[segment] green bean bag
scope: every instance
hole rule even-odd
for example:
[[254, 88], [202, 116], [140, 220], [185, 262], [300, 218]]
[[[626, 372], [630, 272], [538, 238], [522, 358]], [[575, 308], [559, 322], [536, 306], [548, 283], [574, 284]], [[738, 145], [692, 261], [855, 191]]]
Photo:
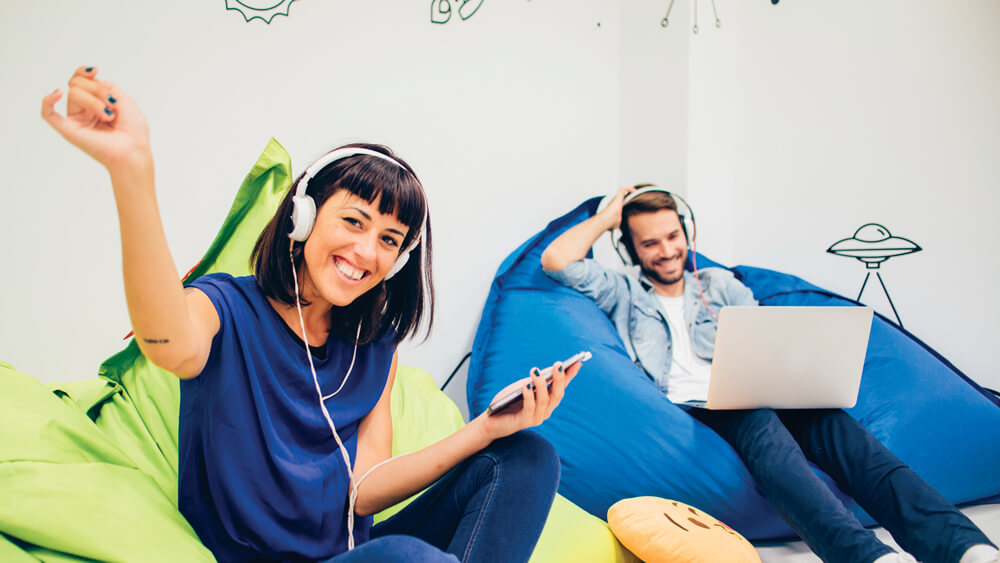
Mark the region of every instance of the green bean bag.
[[[47, 386], [0, 361], [0, 561], [215, 561], [177, 509], [177, 487], [179, 386], [176, 378], [148, 362], [134, 342], [102, 364], [97, 379]], [[252, 245], [291, 184], [291, 163], [286, 152], [273, 138], [243, 183], [223, 227], [200, 263], [185, 278], [190, 279], [221, 270], [238, 276], [249, 273], [248, 258]], [[462, 426], [463, 420], [455, 404], [438, 390], [431, 375], [418, 369], [400, 365], [392, 392], [393, 454], [414, 450], [434, 442]], [[592, 561], [637, 561], [618, 543], [605, 523], [558, 496], [531, 562]], [[386, 518], [408, 501], [375, 516], [377, 521]]]

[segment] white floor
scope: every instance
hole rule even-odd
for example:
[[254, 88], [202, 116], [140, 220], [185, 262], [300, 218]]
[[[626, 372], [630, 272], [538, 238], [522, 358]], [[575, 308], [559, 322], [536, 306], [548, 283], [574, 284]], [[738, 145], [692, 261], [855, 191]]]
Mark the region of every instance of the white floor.
[[[803, 542], [798, 541], [785, 542], [762, 544], [756, 546], [760, 555], [762, 563], [817, 563], [821, 560], [814, 555]], [[967, 507], [962, 510], [976, 525], [980, 527], [995, 544], [1000, 542], [1000, 504]], [[875, 531], [880, 540], [893, 547], [899, 549], [887, 531], [879, 527]]]

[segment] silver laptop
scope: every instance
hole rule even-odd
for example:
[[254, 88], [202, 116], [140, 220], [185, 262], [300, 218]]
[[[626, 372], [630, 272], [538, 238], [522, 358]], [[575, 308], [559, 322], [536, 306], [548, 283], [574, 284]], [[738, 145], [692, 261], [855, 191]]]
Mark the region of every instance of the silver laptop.
[[745, 409], [767, 407], [786, 409], [805, 408], [850, 408], [856, 404], [873, 315], [872, 309], [864, 307], [782, 307], [760, 306], [742, 307], [728, 306], [720, 310], [706, 409]]

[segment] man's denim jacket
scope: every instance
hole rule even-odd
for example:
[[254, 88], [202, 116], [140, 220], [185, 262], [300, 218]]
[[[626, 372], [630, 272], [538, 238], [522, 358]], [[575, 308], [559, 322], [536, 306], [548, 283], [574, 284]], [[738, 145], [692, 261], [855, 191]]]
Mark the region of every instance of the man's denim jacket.
[[[663, 391], [667, 392], [667, 381], [672, 361], [672, 345], [669, 327], [653, 286], [642, 276], [637, 277], [610, 270], [591, 259], [585, 259], [570, 264], [560, 271], [546, 272], [551, 278], [588, 296], [614, 323], [619, 335], [633, 359]], [[717, 321], [701, 300], [697, 282], [692, 272], [684, 271], [684, 310], [685, 322], [692, 340], [694, 354], [709, 361], [713, 358]], [[729, 271], [721, 268], [698, 269], [705, 299], [717, 315], [723, 306], [732, 305], [752, 306], [757, 304], [751, 291]]]

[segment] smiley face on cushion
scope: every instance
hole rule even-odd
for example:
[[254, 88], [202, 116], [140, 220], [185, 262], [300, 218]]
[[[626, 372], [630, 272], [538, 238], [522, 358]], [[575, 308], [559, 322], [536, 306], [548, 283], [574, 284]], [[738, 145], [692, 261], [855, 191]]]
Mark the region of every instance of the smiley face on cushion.
[[608, 523], [619, 541], [640, 558], [648, 563], [691, 562], [705, 562], [760, 563], [760, 559], [754, 547], [738, 533], [708, 514], [681, 502], [654, 497], [637, 497], [616, 502], [608, 511]]

